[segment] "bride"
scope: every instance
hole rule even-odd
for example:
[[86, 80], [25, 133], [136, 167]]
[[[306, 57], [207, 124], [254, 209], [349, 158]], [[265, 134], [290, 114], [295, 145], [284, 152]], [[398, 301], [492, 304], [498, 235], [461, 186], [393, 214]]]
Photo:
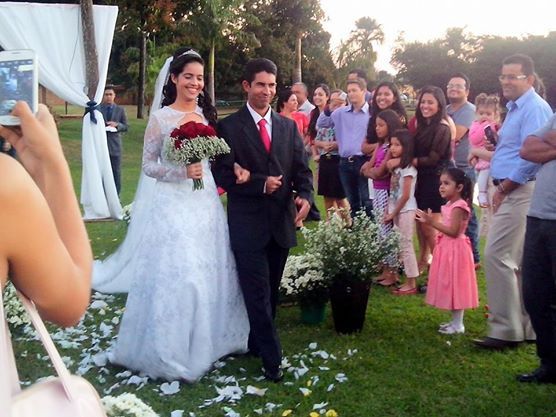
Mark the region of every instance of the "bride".
[[[207, 372], [218, 359], [228, 354], [246, 352], [249, 328], [244, 302], [239, 286], [224, 213], [207, 160], [181, 168], [166, 161], [160, 152], [171, 131], [182, 124], [191, 121], [214, 125], [216, 121], [216, 111], [204, 89], [204, 62], [198, 53], [186, 47], [176, 52], [169, 66], [169, 77], [164, 87], [162, 107], [151, 114], [145, 133], [143, 156], [143, 172], [157, 181], [139, 187], [137, 194], [148, 194], [148, 202], [143, 195], [135, 196], [142, 212], [136, 217], [134, 207], [128, 236], [116, 253], [103, 262], [95, 264], [94, 288], [103, 292], [124, 291], [129, 286], [129, 293], [117, 340], [109, 355], [111, 362], [143, 373], [153, 378], [176, 380], [196, 381]], [[250, 173], [237, 167], [238, 181], [247, 181]], [[203, 178], [204, 189], [193, 191], [193, 179]]]

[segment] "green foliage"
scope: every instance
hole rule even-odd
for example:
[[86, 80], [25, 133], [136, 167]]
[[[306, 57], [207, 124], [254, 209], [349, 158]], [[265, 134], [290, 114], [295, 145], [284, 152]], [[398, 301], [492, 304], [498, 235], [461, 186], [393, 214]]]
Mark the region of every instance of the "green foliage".
[[493, 93], [500, 93], [500, 87], [497, 79], [503, 59], [508, 56], [517, 53], [523, 53], [532, 57], [535, 62], [537, 72], [543, 80], [547, 88], [547, 98], [550, 104], [556, 105], [556, 74], [553, 69], [556, 64], [556, 32], [552, 32], [545, 36], [535, 36], [531, 35], [523, 37], [477, 36], [467, 33], [461, 28], [452, 28], [447, 30], [445, 37], [427, 42], [406, 42], [400, 38], [393, 54], [392, 63], [398, 70], [398, 79], [404, 83], [413, 85], [417, 89], [429, 84], [444, 87], [452, 74], [458, 72], [463, 72], [468, 75], [471, 81], [470, 99], [480, 92]]
[[367, 72], [369, 79], [375, 79], [375, 70], [374, 66], [377, 56], [375, 49], [375, 44], [382, 44], [384, 40], [384, 33], [381, 25], [375, 19], [368, 17], [361, 17], [355, 23], [356, 27], [351, 32], [349, 37], [344, 41], [340, 45], [337, 63], [340, 69], [341, 80], [345, 79], [350, 69], [357, 68], [361, 68]]

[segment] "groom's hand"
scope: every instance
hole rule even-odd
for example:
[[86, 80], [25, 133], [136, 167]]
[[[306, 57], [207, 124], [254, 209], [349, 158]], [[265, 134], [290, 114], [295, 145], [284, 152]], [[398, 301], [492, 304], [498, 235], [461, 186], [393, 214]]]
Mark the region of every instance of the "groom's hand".
[[297, 215], [296, 216], [295, 221], [296, 225], [299, 221], [303, 221], [307, 216], [309, 212], [310, 208], [310, 203], [305, 199], [298, 196], [298, 197], [295, 198], [295, 203], [297, 211]]
[[264, 192], [269, 195], [275, 192], [282, 184], [282, 179], [283, 175], [279, 175], [281, 176], [268, 176], [265, 183], [265, 187]]

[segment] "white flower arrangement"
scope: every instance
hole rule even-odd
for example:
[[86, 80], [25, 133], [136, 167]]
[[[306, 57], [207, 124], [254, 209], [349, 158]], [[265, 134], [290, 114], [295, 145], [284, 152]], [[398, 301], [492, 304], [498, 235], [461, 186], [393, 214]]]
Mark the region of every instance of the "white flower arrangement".
[[346, 223], [345, 216], [338, 212], [331, 213], [329, 221], [319, 223], [316, 228], [310, 229], [303, 228], [302, 232], [306, 240], [305, 248], [307, 253], [313, 254], [323, 261], [323, 274], [330, 279], [345, 277], [351, 280], [369, 282], [374, 274], [377, 274], [385, 263], [388, 257], [396, 258], [399, 250], [399, 237], [396, 232], [392, 232], [387, 236], [381, 236], [379, 224], [361, 211], [352, 221], [351, 226]]
[[16, 290], [12, 283], [8, 282], [4, 290], [3, 295], [4, 305], [7, 323], [13, 328], [19, 328], [31, 323], [28, 315], [17, 295]]
[[323, 272], [323, 263], [318, 257], [311, 253], [307, 253], [302, 255], [293, 255], [288, 257], [284, 270], [280, 285], [281, 290], [288, 296], [294, 296], [303, 302], [319, 302], [326, 301], [328, 295], [327, 292], [329, 285], [329, 281]]
[[159, 415], [149, 406], [133, 394], [129, 393], [125, 393], [118, 396], [104, 396], [101, 400], [108, 417], [159, 417]]
[[132, 211], [133, 207], [133, 202], [127, 205], [122, 208], [122, 220], [129, 224], [131, 220]]

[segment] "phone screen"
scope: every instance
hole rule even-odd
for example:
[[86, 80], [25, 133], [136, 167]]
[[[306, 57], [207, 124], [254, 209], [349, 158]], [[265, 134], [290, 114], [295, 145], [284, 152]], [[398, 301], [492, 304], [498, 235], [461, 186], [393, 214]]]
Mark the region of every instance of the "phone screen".
[[33, 88], [34, 78], [33, 69], [34, 67], [32, 59], [21, 59], [23, 60], [4, 61], [0, 61], [0, 116], [9, 115], [17, 100], [23, 100], [27, 102], [32, 109], [33, 107]]

